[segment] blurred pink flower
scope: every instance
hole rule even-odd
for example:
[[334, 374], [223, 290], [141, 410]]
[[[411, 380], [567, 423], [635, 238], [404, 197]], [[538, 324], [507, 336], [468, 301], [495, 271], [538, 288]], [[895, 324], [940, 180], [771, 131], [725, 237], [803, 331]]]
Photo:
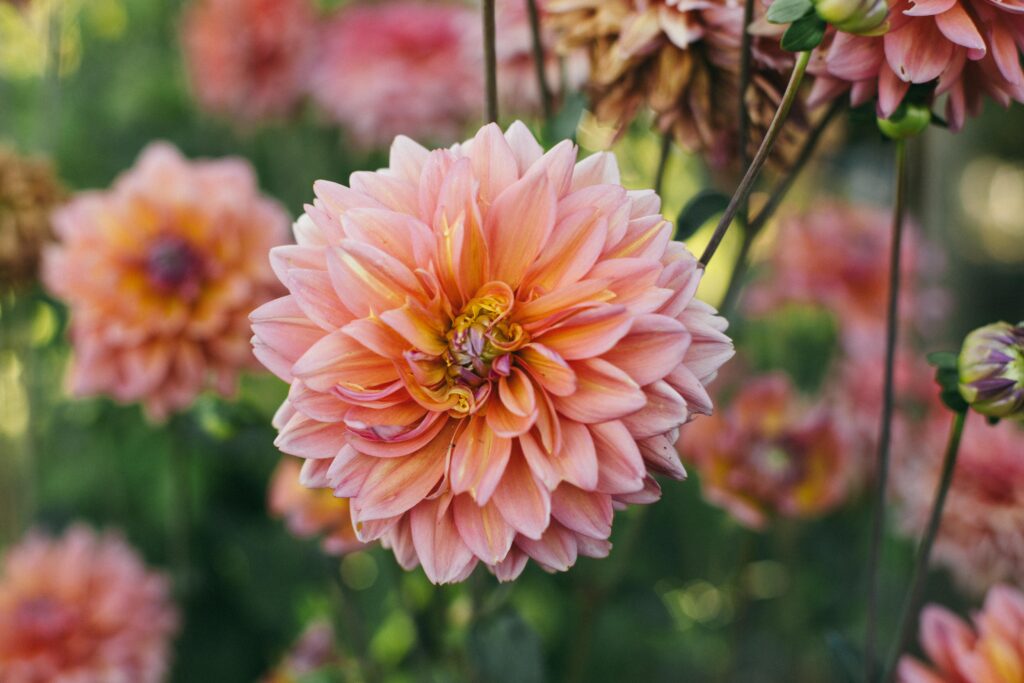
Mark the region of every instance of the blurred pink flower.
[[693, 463], [700, 477], [703, 494], [707, 500], [726, 509], [742, 524], [757, 529], [764, 527], [774, 515], [802, 518], [818, 516], [840, 505], [850, 491], [854, 472], [849, 452], [830, 413], [823, 409], [811, 409], [801, 404], [787, 377], [782, 374], [772, 374], [745, 381], [727, 408], [690, 426], [680, 448], [684, 462]]
[[[952, 483], [933, 553], [934, 562], [950, 569], [960, 584], [969, 590], [980, 592], [999, 581], [1024, 582], [1024, 458], [1024, 429], [1006, 420], [992, 427], [977, 415], [968, 418]], [[951, 417], [947, 411], [934, 419], [926, 433], [927, 439], [916, 448], [895, 450], [892, 488], [900, 513], [900, 526], [906, 533], [916, 537], [924, 527], [932, 505]]]
[[[752, 315], [766, 315], [787, 304], [809, 304], [823, 307], [833, 314], [845, 352], [855, 355], [873, 355], [882, 345], [888, 291], [888, 254], [891, 235], [891, 220], [888, 211], [871, 207], [824, 201], [807, 211], [789, 214], [780, 219], [777, 232], [761, 259], [767, 270], [765, 277], [745, 292], [744, 307]], [[907, 227], [903, 244], [901, 308], [907, 318], [923, 326], [945, 310], [945, 297], [921, 281], [923, 273], [942, 269], [941, 259], [917, 235], [913, 227]]]
[[303, 486], [299, 480], [301, 465], [295, 458], [285, 457], [279, 463], [272, 476], [269, 494], [269, 508], [272, 514], [285, 520], [290, 531], [298, 537], [324, 536], [323, 545], [324, 551], [330, 554], [341, 554], [362, 548], [364, 544], [358, 540], [353, 526], [348, 499], [335, 497], [330, 489], [314, 489]]
[[[267, 676], [262, 679], [260, 683], [299, 683], [310, 678], [310, 674], [320, 673], [341, 666], [343, 661], [336, 646], [334, 629], [327, 619], [318, 619], [308, 625], [277, 667]], [[332, 676], [326, 680], [336, 680]]]
[[[541, 112], [541, 98], [532, 48], [532, 37], [526, 0], [499, 0], [496, 4], [496, 21], [498, 29], [496, 39], [498, 70], [497, 80], [502, 111], [514, 115], [535, 115]], [[556, 38], [544, 10], [546, 0], [537, 0], [541, 23], [541, 33], [544, 50], [547, 81], [555, 98], [565, 95], [567, 91], [579, 89], [586, 80], [588, 70], [586, 57], [581, 51], [573, 51], [561, 58], [555, 51]]]
[[981, 611], [974, 616], [971, 625], [941, 606], [929, 605], [923, 609], [920, 622], [920, 641], [929, 662], [923, 662], [905, 655], [900, 661], [897, 675], [900, 683], [1007, 683], [1019, 681], [1024, 673], [1024, 595], [1018, 589], [1005, 585], [996, 585], [989, 590]]
[[419, 563], [434, 583], [463, 580], [481, 560], [503, 580], [516, 577], [530, 556], [548, 570], [566, 570], [579, 555], [605, 556], [615, 506], [656, 501], [659, 489], [650, 472], [685, 475], [672, 448], [680, 427], [692, 416], [712, 410], [705, 386], [733, 352], [722, 318], [693, 296], [702, 272], [683, 244], [670, 241], [672, 226], [659, 212], [660, 200], [652, 191], [625, 191], [614, 156], [602, 152], [576, 163], [577, 148], [566, 140], [547, 153], [518, 121], [504, 134], [492, 123], [464, 144], [431, 152], [402, 136], [394, 142], [387, 170], [352, 173], [349, 187], [320, 180], [314, 187], [318, 198], [296, 225], [297, 246], [274, 249], [271, 261], [292, 294], [261, 307], [252, 314], [256, 355], [292, 388], [276, 419], [279, 449], [306, 458], [302, 482], [350, 498], [356, 528], [364, 542], [381, 537], [407, 569]]
[[316, 49], [316, 13], [309, 0], [194, 0], [185, 12], [182, 23], [182, 42], [191, 83], [199, 103], [211, 112], [248, 121], [284, 115], [292, 110], [305, 91], [307, 77]]
[[946, 114], [953, 129], [960, 130], [967, 115], [978, 115], [986, 94], [1005, 107], [1013, 101], [1024, 102], [1024, 72], [1021, 65], [1021, 51], [1024, 47], [1024, 5], [1017, 0], [896, 0], [890, 7], [890, 30], [883, 36], [867, 37], [835, 32], [816, 53], [810, 69], [816, 76], [809, 102], [813, 106], [850, 89], [852, 104], [858, 105], [876, 98], [878, 115], [885, 117], [892, 115], [912, 84], [926, 84], [937, 80], [936, 95], [948, 93]]
[[412, 0], [394, 0], [378, 4], [356, 4], [343, 7], [322, 29], [320, 53], [312, 75], [311, 90], [313, 98], [326, 113], [346, 128], [353, 143], [365, 147], [385, 146], [399, 133], [448, 143], [459, 137], [468, 121], [478, 117], [483, 107], [483, 71], [473, 54], [479, 47], [479, 13], [463, 6]]
[[169, 642], [177, 629], [177, 613], [169, 599], [169, 584], [163, 576], [148, 571], [137, 554], [116, 534], [98, 534], [83, 526], [74, 526], [57, 539], [33, 533], [7, 551], [0, 576], [0, 679], [8, 683], [42, 683], [112, 681], [155, 683], [163, 681], [168, 667]]
[[208, 383], [225, 395], [233, 392], [239, 370], [255, 363], [248, 342], [247, 312], [281, 292], [266, 257], [267, 250], [287, 240], [288, 217], [277, 203], [260, 195], [251, 166], [239, 159], [189, 161], [167, 143], [153, 143], [142, 152], [135, 166], [118, 178], [110, 190], [82, 192], [54, 215], [54, 228], [60, 242], [45, 253], [43, 276], [47, 288], [71, 308], [71, 336], [75, 352], [68, 382], [74, 395], [108, 394], [123, 402], [141, 401], [151, 419], [159, 420], [189, 404]]

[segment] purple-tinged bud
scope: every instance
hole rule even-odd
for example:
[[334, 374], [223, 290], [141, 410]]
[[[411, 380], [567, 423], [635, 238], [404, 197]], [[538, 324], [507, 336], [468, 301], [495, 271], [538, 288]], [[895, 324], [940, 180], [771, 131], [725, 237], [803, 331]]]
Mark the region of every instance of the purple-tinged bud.
[[961, 395], [974, 410], [989, 417], [1024, 419], [1024, 322], [1015, 326], [1004, 322], [999, 322], [973, 330], [965, 339], [958, 361]]

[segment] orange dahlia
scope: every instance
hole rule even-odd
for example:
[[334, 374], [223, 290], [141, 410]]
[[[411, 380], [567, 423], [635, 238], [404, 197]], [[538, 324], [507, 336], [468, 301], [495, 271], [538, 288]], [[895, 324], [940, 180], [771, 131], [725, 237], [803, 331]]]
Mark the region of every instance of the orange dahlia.
[[566, 570], [580, 555], [605, 556], [615, 507], [658, 499], [653, 471], [683, 477], [673, 446], [683, 423], [712, 407], [704, 387], [733, 352], [722, 318], [694, 295], [702, 270], [683, 244], [671, 240], [672, 226], [659, 212], [660, 200], [653, 191], [625, 191], [613, 155], [597, 154], [577, 163], [577, 148], [567, 140], [546, 153], [520, 122], [504, 133], [492, 123], [463, 145], [431, 151], [402, 136], [393, 143], [389, 169], [351, 174], [350, 187], [319, 180], [316, 200], [296, 224], [297, 246], [275, 248], [271, 260], [290, 293], [252, 313], [256, 355], [292, 388], [278, 415], [280, 450], [306, 458], [301, 481], [349, 498], [356, 530], [362, 540], [382, 539], [406, 568], [421, 564], [432, 582], [461, 581], [481, 561], [504, 580], [518, 576], [530, 556], [548, 570]]
[[265, 252], [287, 240], [288, 216], [277, 203], [260, 195], [251, 166], [239, 159], [188, 161], [169, 144], [155, 143], [145, 149], [136, 164], [107, 191], [82, 192], [54, 215], [54, 227], [60, 242], [45, 253], [43, 278], [47, 287], [71, 308], [71, 336], [75, 352], [69, 380], [75, 395], [108, 394], [123, 402], [141, 401], [151, 419], [164, 419], [170, 412], [186, 407], [208, 383], [222, 393], [232, 393], [239, 370], [254, 363], [248, 344], [247, 312], [280, 293]]
[[169, 642], [177, 629], [177, 614], [169, 599], [168, 580], [146, 569], [138, 555], [119, 537], [110, 533], [99, 535], [84, 526], [74, 526], [57, 539], [33, 533], [6, 553], [0, 576], [0, 679], [8, 683], [36, 683], [113, 681], [156, 683], [164, 679], [169, 659]]

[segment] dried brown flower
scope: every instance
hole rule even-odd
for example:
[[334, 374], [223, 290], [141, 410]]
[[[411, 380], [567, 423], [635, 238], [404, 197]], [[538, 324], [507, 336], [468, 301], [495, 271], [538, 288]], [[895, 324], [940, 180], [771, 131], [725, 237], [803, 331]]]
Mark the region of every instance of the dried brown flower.
[[41, 248], [51, 237], [50, 213], [66, 194], [50, 163], [44, 159], [26, 157], [7, 147], [0, 146], [0, 290], [21, 287], [33, 281], [37, 275]]

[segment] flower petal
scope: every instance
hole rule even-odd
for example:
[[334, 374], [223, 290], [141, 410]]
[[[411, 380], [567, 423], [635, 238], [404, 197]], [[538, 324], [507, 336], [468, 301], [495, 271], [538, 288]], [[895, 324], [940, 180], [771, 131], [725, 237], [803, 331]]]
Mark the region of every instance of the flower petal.
[[570, 396], [555, 397], [554, 404], [560, 414], [586, 424], [590, 424], [618, 419], [642, 408], [646, 403], [646, 398], [638, 384], [619, 368], [599, 358], [575, 362], [571, 365], [577, 376], [578, 390]]
[[463, 541], [478, 558], [489, 565], [494, 565], [504, 560], [512, 546], [517, 531], [506, 522], [493, 501], [482, 506], [467, 495], [455, 496], [452, 506], [455, 524]]
[[538, 540], [548, 526], [550, 518], [550, 498], [548, 490], [539, 480], [521, 452], [515, 451], [509, 460], [503, 476], [493, 495], [492, 501], [506, 521], [522, 535]]
[[488, 501], [502, 477], [510, 457], [512, 443], [511, 439], [497, 435], [488, 425], [486, 419], [481, 415], [476, 415], [468, 419], [468, 424], [456, 440], [449, 469], [449, 478], [453, 493], [468, 493], [481, 505]]

